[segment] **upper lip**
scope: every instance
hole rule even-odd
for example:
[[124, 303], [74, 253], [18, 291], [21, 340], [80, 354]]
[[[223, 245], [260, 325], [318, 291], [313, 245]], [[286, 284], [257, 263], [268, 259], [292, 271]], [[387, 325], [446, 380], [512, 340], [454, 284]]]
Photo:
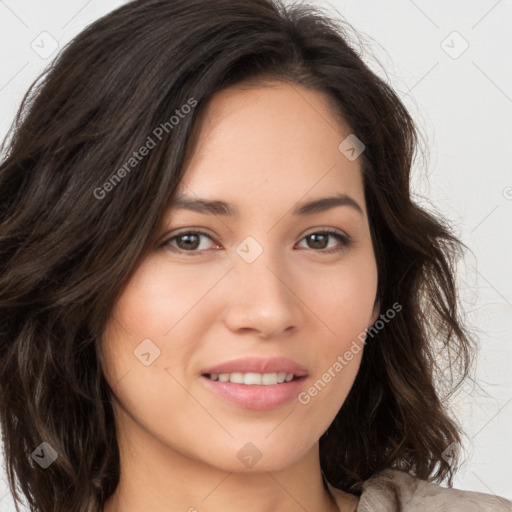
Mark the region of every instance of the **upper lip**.
[[263, 374], [268, 373], [282, 373], [293, 374], [298, 377], [306, 376], [308, 372], [303, 366], [288, 358], [282, 357], [267, 358], [255, 357], [246, 357], [221, 363], [201, 371], [202, 375], [210, 374], [235, 373], [259, 373]]

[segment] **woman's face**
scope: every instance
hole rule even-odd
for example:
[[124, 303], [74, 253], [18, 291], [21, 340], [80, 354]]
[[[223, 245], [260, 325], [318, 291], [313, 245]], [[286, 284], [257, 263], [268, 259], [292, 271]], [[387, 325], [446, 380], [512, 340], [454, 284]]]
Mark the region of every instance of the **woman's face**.
[[[322, 94], [299, 86], [272, 82], [263, 87], [233, 87], [216, 94], [208, 105], [196, 147], [178, 192], [188, 203], [175, 204], [160, 227], [151, 248], [130, 279], [113, 311], [102, 341], [106, 376], [116, 396], [115, 411], [119, 434], [141, 458], [150, 453], [168, 460], [183, 457], [228, 471], [277, 470], [289, 466], [312, 451], [342, 405], [354, 381], [362, 355], [360, 336], [377, 318], [376, 298], [377, 272], [365, 204], [360, 159], [339, 145], [351, 132], [339, 126]], [[314, 200], [345, 197], [345, 201], [305, 206]], [[209, 207], [199, 201], [216, 201]]]

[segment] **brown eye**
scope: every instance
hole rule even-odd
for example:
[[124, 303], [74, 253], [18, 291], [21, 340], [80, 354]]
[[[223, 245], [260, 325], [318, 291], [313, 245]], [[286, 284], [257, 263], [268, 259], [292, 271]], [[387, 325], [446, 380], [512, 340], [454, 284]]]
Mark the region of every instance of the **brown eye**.
[[[200, 231], [186, 231], [177, 234], [167, 239], [162, 245], [169, 248], [174, 252], [188, 253], [190, 255], [199, 255], [207, 250], [212, 249], [211, 243], [209, 247], [208, 241], [218, 244], [211, 236], [204, 232]], [[326, 254], [340, 252], [349, 247], [352, 243], [350, 238], [336, 231], [320, 231], [308, 234], [301, 240], [306, 240], [307, 245], [306, 249], [311, 249], [322, 254]], [[337, 240], [338, 244], [329, 243], [333, 240]]]
[[193, 253], [198, 253], [209, 249], [207, 242], [203, 242], [203, 239], [207, 239], [213, 242], [214, 240], [206, 233], [198, 231], [187, 231], [175, 235], [165, 241], [162, 245], [170, 247], [174, 251], [180, 252], [178, 251]]
[[311, 241], [310, 248], [317, 249], [325, 249], [327, 248], [328, 240], [331, 235], [324, 233], [317, 233], [306, 236], [308, 237], [305, 238], [310, 240], [308, 241]]
[[[330, 253], [339, 252], [345, 249], [351, 245], [351, 239], [344, 235], [335, 231], [318, 231], [320, 232], [310, 233], [302, 239], [307, 241], [307, 248], [323, 253]], [[335, 239], [338, 241], [338, 245], [329, 245], [329, 239]]]

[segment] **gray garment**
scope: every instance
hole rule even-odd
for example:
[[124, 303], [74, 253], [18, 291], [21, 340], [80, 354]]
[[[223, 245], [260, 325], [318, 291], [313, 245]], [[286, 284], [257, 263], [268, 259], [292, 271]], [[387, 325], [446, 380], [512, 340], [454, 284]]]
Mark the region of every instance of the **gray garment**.
[[[512, 512], [512, 501], [499, 497], [484, 493], [465, 491], [440, 486], [414, 477], [404, 472], [388, 469], [373, 476], [364, 483], [362, 492], [355, 512]], [[334, 495], [341, 511], [344, 512], [335, 494]], [[331, 492], [333, 487], [328, 483]]]

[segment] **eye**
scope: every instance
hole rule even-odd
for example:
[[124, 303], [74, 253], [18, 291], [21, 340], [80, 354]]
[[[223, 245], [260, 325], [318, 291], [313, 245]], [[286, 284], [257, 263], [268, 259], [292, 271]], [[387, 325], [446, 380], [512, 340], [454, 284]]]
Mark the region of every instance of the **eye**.
[[214, 242], [213, 238], [204, 232], [200, 231], [188, 231], [179, 233], [168, 239], [161, 245], [166, 246], [170, 246], [171, 250], [178, 252], [187, 252], [192, 254], [201, 252], [208, 249], [207, 244], [201, 242], [202, 237]]
[[[169, 238], [161, 244], [164, 247], [168, 247], [174, 252], [188, 253], [190, 255], [198, 255], [205, 251], [212, 249], [209, 245], [207, 241], [203, 243], [205, 239], [215, 243], [219, 246], [218, 242], [208, 234], [202, 231], [184, 231]], [[347, 236], [342, 234], [337, 231], [329, 229], [310, 233], [301, 239], [307, 241], [309, 248], [322, 254], [327, 254], [339, 252], [347, 248], [352, 244], [352, 240]], [[330, 239], [338, 240], [338, 244], [333, 246], [328, 244]]]
[[[352, 240], [347, 236], [342, 234], [337, 231], [329, 229], [325, 229], [325, 230], [314, 232], [307, 235], [302, 239], [310, 242], [308, 247], [317, 250], [314, 252], [327, 253], [333, 253], [340, 252], [348, 247], [352, 244]], [[338, 245], [330, 246], [328, 245], [329, 238], [338, 240]]]

